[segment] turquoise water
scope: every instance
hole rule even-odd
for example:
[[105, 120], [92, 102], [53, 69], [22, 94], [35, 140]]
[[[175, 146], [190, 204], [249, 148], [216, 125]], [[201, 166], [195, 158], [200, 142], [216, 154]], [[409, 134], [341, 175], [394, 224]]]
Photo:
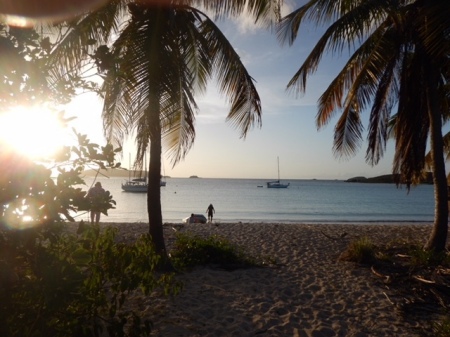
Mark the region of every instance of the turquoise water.
[[[208, 205], [212, 203], [216, 210], [214, 221], [221, 222], [278, 222], [282, 223], [305, 222], [309, 223], [382, 222], [432, 222], [434, 217], [434, 197], [432, 185], [422, 185], [412, 188], [408, 195], [406, 188], [397, 189], [394, 184], [377, 184], [347, 183], [343, 181], [311, 180], [285, 180], [290, 183], [289, 189], [266, 189], [265, 184], [266, 180], [248, 179], [167, 178], [167, 187], [161, 187], [161, 197], [163, 217], [164, 222], [178, 223], [192, 213], [205, 213]], [[101, 222], [147, 222], [146, 194], [138, 194], [122, 192], [121, 187], [122, 178], [100, 178], [103, 187], [111, 192], [117, 203], [117, 208], [109, 211], [109, 216], [102, 215]], [[80, 214], [77, 219], [87, 219], [87, 214]], [[85, 179], [89, 185], [93, 180]]]

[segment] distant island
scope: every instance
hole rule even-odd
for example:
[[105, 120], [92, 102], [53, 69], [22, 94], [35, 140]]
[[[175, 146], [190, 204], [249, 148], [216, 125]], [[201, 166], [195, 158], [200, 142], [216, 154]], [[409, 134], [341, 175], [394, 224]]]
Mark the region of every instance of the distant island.
[[[395, 183], [395, 175], [391, 174], [387, 174], [389, 175], [383, 175], [370, 178], [368, 178], [361, 176], [354, 177], [346, 180], [346, 182], [370, 183]], [[428, 172], [425, 177], [421, 183], [426, 184], [433, 184], [432, 177], [432, 173]]]
[[[134, 178], [139, 176], [144, 177], [146, 172], [142, 171], [141, 175], [139, 171], [123, 169], [106, 169], [108, 170], [101, 169], [99, 173], [97, 173], [97, 170], [85, 170], [83, 173], [84, 176], [89, 177], [95, 177], [96, 175], [106, 177], [121, 177], [126, 178], [130, 177]], [[369, 178], [362, 176], [358, 176], [347, 179], [345, 182], [370, 183], [395, 183], [394, 176], [393, 174], [389, 174]], [[424, 184], [433, 184], [432, 178], [432, 174], [430, 171], [422, 182]], [[196, 175], [192, 175], [188, 177], [195, 179], [200, 178]], [[162, 178], [172, 178], [169, 176], [162, 176]]]

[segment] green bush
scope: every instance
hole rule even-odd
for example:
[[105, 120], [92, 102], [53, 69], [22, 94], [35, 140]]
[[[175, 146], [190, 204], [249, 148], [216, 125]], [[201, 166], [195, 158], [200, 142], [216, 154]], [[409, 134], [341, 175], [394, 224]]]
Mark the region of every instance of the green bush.
[[85, 225], [82, 221], [77, 236], [54, 231], [51, 238], [45, 236], [42, 229], [30, 229], [26, 231], [0, 231], [0, 242], [2, 249], [0, 264], [2, 268], [0, 283], [0, 336], [59, 337], [91, 337], [100, 335], [111, 336], [147, 336], [151, 328], [151, 322], [142, 320], [136, 312], [123, 310], [125, 301], [129, 292], [139, 289], [148, 296], [152, 290], [159, 288], [168, 293], [176, 293], [178, 288], [171, 275], [155, 273], [155, 268], [160, 258], [154, 253], [149, 236], [143, 236], [131, 245], [115, 242], [115, 230], [108, 228], [102, 233], [96, 225]]
[[341, 254], [340, 260], [350, 261], [364, 264], [373, 262], [375, 259], [375, 246], [370, 239], [366, 237], [363, 237], [351, 242], [346, 250]]
[[227, 240], [218, 236], [212, 236], [205, 238], [188, 234], [182, 233], [177, 235], [173, 250], [170, 256], [174, 267], [179, 270], [184, 270], [192, 268], [196, 266], [215, 265], [227, 269], [232, 269], [250, 267], [258, 265], [255, 260], [245, 255], [242, 249], [233, 245]]
[[446, 251], [437, 253], [431, 250], [425, 250], [419, 246], [414, 246], [410, 248], [409, 254], [411, 255], [411, 264], [416, 267], [424, 266], [422, 267], [442, 265], [450, 266], [450, 256]]

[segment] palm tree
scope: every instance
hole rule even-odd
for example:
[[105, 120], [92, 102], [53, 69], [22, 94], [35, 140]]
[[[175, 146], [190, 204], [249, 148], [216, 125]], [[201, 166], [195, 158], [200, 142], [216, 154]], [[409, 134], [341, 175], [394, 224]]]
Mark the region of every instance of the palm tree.
[[335, 127], [334, 152], [340, 155], [352, 155], [362, 140], [363, 127], [360, 116], [363, 111], [371, 107], [368, 134], [367, 162], [375, 166], [385, 152], [389, 119], [392, 109], [397, 109], [397, 120], [395, 134], [396, 147], [392, 173], [400, 175], [397, 184], [405, 183], [409, 189], [411, 185], [419, 182], [425, 167], [425, 157], [428, 138], [430, 142], [436, 205], [434, 227], [425, 248], [430, 250], [441, 251], [445, 249], [448, 228], [447, 183], [446, 179], [442, 130], [443, 118], [448, 118], [448, 97], [445, 88], [449, 73], [449, 57], [450, 7], [447, 2], [438, 0], [402, 0], [398, 1], [384, 0], [363, 1], [359, 0], [311, 0], [306, 4], [282, 19], [278, 32], [280, 40], [292, 44], [296, 39], [300, 25], [306, 19], [318, 24], [329, 23], [327, 30], [317, 43], [303, 64], [288, 84], [288, 89], [305, 91], [307, 77], [316, 70], [325, 50], [341, 51], [348, 47], [353, 53], [346, 64], [319, 99], [318, 110], [316, 121], [318, 128], [323, 127], [339, 109], [343, 111]]
[[[59, 70], [68, 71], [82, 60], [86, 53], [95, 51], [94, 57], [99, 68], [104, 74], [103, 92], [105, 96], [104, 106], [102, 114], [106, 138], [111, 142], [121, 144], [125, 136], [135, 133], [137, 148], [137, 163], [141, 165], [146, 151], [150, 147], [147, 206], [149, 219], [149, 230], [158, 254], [166, 256], [163, 232], [160, 196], [160, 180], [162, 144], [166, 145], [174, 164], [184, 157], [193, 143], [195, 136], [194, 121], [197, 108], [194, 94], [203, 92], [209, 79], [216, 73], [220, 89], [229, 97], [231, 105], [227, 120], [240, 130], [241, 138], [253, 127], [261, 125], [261, 101], [252, 80], [232, 46], [211, 19], [203, 12], [190, 5], [201, 6], [219, 16], [227, 14], [237, 14], [243, 11], [246, 1], [235, 0], [231, 1], [138, 1], [134, 2], [113, 0], [107, 6], [80, 18], [53, 53], [55, 60], [67, 60]], [[250, 11], [256, 19], [267, 19], [279, 9], [273, 0], [249, 1]], [[108, 41], [113, 31], [118, 35], [111, 46], [99, 45]], [[129, 14], [126, 21], [119, 25], [127, 10]], [[79, 50], [73, 46], [84, 46]]]

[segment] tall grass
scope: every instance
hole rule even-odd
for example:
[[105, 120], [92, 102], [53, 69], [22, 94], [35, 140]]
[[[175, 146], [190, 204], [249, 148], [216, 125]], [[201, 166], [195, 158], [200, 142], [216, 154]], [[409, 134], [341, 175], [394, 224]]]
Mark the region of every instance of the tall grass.
[[352, 242], [351, 241], [345, 252], [344, 250], [339, 259], [339, 260], [344, 261], [349, 261], [364, 264], [372, 263], [375, 259], [375, 246], [372, 242], [368, 237], [362, 237]]
[[437, 253], [433, 251], [424, 250], [421, 246], [414, 246], [410, 248], [409, 254], [411, 255], [411, 264], [416, 267], [429, 267], [433, 266], [442, 265], [450, 266], [450, 255], [447, 251]]

